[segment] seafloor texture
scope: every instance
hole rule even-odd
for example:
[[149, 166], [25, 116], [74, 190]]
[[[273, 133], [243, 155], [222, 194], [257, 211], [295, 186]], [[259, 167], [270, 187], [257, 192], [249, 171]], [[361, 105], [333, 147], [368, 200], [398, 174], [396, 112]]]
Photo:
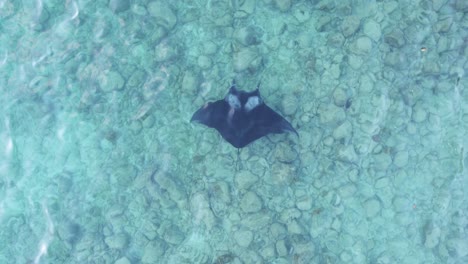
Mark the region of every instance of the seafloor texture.
[[[468, 31], [468, 0], [369, 1], [295, 0], [184, 0], [178, 1], [112, 0], [28, 1], [0, 0], [0, 263], [412, 263], [468, 263], [468, 134], [467, 48]], [[288, 119], [301, 135], [276, 135], [258, 140], [239, 153], [213, 130], [188, 123], [192, 114], [207, 101], [222, 98], [234, 78], [241, 89], [252, 90], [260, 82], [264, 101]]]

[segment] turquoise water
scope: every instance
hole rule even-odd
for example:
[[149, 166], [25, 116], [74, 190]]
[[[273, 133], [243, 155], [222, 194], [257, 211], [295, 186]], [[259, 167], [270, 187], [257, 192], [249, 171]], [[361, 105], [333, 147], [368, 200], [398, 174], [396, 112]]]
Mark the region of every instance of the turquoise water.
[[[0, 263], [438, 263], [468, 263], [468, 156], [468, 104], [467, 77], [468, 2], [463, 0], [401, 1], [307, 1], [273, 0], [211, 1], [70, 0], [0, 1]], [[260, 81], [264, 101], [291, 122], [301, 137], [283, 134], [264, 137], [238, 152], [213, 130], [189, 122], [192, 114], [206, 102], [223, 98], [234, 78], [240, 89], [252, 91]]]

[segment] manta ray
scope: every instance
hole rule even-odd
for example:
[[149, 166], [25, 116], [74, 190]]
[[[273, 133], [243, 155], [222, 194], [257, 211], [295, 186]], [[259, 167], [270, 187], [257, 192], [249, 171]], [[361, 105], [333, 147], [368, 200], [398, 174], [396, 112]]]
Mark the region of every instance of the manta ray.
[[269, 134], [276, 134], [289, 132], [294, 133], [298, 136], [297, 132], [287, 120], [264, 103], [260, 93], [258, 85], [254, 91], [250, 92], [243, 91], [236, 88], [235, 82], [233, 82], [225, 98], [214, 102], [208, 102], [193, 114], [190, 122], [197, 122], [209, 127], [217, 130], [223, 138], [233, 146], [239, 149]]

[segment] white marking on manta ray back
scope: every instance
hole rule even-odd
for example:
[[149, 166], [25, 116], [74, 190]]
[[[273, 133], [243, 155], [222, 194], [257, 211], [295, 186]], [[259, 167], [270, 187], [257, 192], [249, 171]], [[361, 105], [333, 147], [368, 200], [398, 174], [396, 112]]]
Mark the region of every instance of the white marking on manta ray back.
[[231, 108], [238, 109], [242, 108], [241, 107], [241, 104], [239, 99], [236, 95], [230, 94], [228, 94], [225, 99], [227, 101]]
[[235, 109], [231, 107], [228, 113], [227, 120], [227, 121], [230, 125], [232, 124], [232, 120], [235, 112]]
[[261, 98], [257, 96], [252, 96], [250, 97], [249, 97], [245, 105], [244, 104], [244, 109], [248, 112], [249, 112], [261, 104], [262, 102]]

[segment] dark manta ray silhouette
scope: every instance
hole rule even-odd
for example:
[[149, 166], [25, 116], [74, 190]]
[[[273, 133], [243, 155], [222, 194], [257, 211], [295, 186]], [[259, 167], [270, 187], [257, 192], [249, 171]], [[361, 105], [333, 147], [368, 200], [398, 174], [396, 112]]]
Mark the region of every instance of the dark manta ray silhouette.
[[223, 138], [236, 148], [242, 148], [256, 140], [271, 133], [279, 133], [292, 132], [298, 135], [297, 131], [294, 129], [290, 123], [264, 103], [260, 95], [259, 86], [252, 92], [247, 92], [236, 89], [235, 83], [233, 83], [224, 99], [207, 103], [193, 114], [191, 121], [195, 121], [217, 130]]

